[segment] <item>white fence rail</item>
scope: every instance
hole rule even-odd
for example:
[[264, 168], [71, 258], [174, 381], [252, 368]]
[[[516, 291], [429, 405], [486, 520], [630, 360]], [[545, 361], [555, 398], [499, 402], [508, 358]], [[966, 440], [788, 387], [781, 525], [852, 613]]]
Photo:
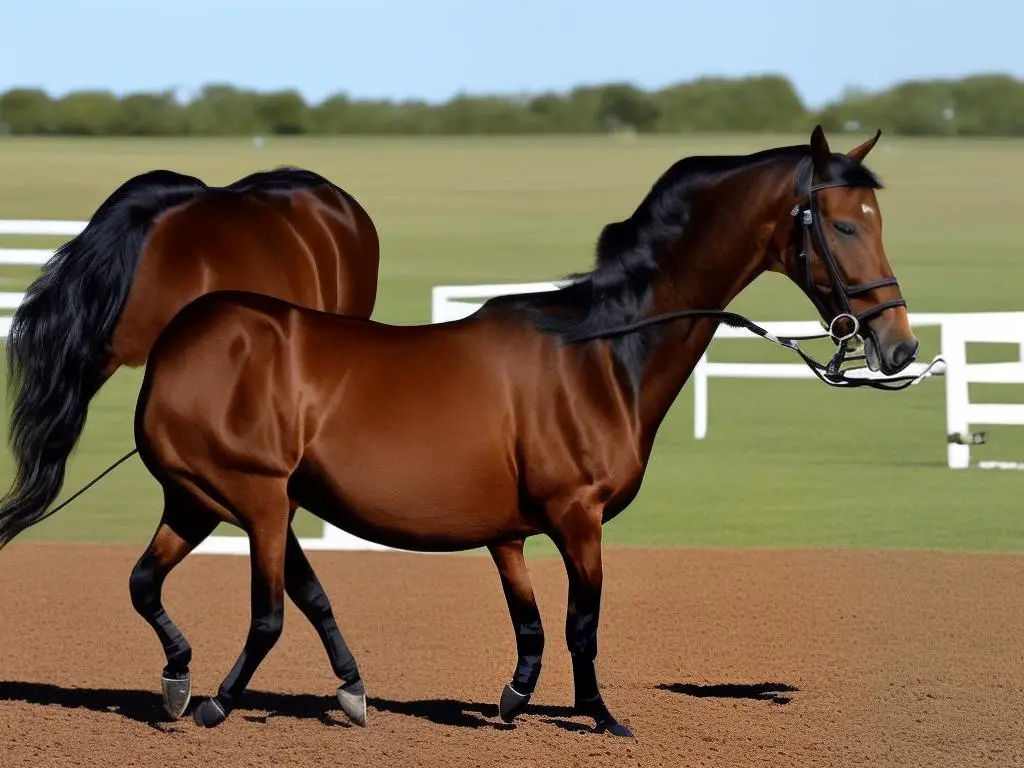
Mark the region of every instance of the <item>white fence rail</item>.
[[[15, 220], [0, 220], [0, 235], [13, 236], [41, 236], [52, 237], [57, 236], [72, 237], [80, 233], [86, 225], [85, 221], [16, 220]], [[45, 263], [52, 255], [53, 249], [0, 248], [0, 264], [13, 265], [39, 266]]]
[[[947, 465], [954, 469], [970, 467], [971, 425], [1024, 425], [1024, 404], [972, 403], [969, 397], [969, 383], [1024, 384], [1024, 311], [975, 313], [909, 313], [911, 326], [940, 328], [941, 353], [947, 364], [935, 372], [945, 374], [947, 436], [958, 438], [948, 442]], [[710, 361], [705, 353], [693, 372], [694, 406], [694, 437], [704, 439], [708, 430], [708, 387], [711, 378], [778, 379], [813, 379], [813, 373], [802, 363], [743, 363]], [[488, 297], [513, 293], [555, 290], [556, 283], [523, 283], [450, 286], [435, 286], [432, 291], [431, 323], [459, 320], [475, 312]], [[86, 226], [83, 221], [0, 220], [0, 236], [75, 236]], [[329, 550], [388, 549], [325, 524], [321, 537], [301, 539], [304, 548]], [[966, 348], [967, 343], [1015, 343], [1020, 351], [1020, 360], [1000, 363], [967, 363]], [[54, 252], [50, 249], [0, 248], [0, 265], [41, 266]], [[213, 554], [249, 554], [248, 538], [242, 536], [214, 536], [207, 539], [195, 552]], [[777, 335], [801, 335], [820, 332], [817, 322], [769, 322], [760, 324]], [[0, 292], [0, 339], [8, 335], [11, 319], [9, 314], [23, 301], [23, 293]], [[714, 339], [755, 338], [744, 330], [720, 325]], [[980, 462], [975, 465], [984, 468], [1024, 468], [1019, 462]], [[925, 366], [915, 363], [910, 372], [921, 372]]]
[[[80, 221], [17, 220], [0, 220], [0, 236], [73, 236], [78, 234], [88, 222]], [[41, 266], [53, 255], [53, 249], [11, 248], [0, 248], [0, 265], [19, 266]], [[9, 334], [11, 323], [10, 313], [17, 309], [24, 297], [24, 293], [0, 292], [0, 322], [0, 339], [6, 338]]]

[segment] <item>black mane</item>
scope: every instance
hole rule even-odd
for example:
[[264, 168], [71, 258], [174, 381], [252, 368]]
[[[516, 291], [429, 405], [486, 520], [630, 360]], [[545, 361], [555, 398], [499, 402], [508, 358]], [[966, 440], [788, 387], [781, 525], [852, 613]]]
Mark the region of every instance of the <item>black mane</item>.
[[279, 192], [288, 192], [298, 189], [303, 189], [321, 186], [327, 186], [340, 193], [345, 194], [341, 189], [320, 174], [303, 168], [291, 166], [282, 166], [267, 170], [258, 171], [235, 181], [224, 187], [218, 188], [226, 191], [245, 194], [255, 190], [272, 193]]
[[[527, 312], [537, 329], [555, 335], [561, 343], [573, 343], [584, 337], [605, 332], [637, 320], [650, 306], [651, 284], [659, 268], [657, 255], [660, 248], [677, 240], [688, 226], [693, 192], [707, 185], [756, 166], [787, 163], [793, 167], [794, 191], [798, 197], [807, 197], [812, 180], [813, 167], [809, 145], [796, 145], [765, 150], [748, 155], [694, 156], [678, 160], [657, 180], [629, 218], [604, 225], [596, 244], [595, 267], [588, 272], [569, 275], [566, 284], [555, 291], [494, 297], [484, 307], [512, 306]], [[656, 330], [647, 329], [614, 338], [613, 350], [626, 369], [635, 389]], [[833, 154], [825, 178], [817, 181], [840, 181], [851, 186], [881, 188], [881, 183], [870, 170], [843, 154]]]

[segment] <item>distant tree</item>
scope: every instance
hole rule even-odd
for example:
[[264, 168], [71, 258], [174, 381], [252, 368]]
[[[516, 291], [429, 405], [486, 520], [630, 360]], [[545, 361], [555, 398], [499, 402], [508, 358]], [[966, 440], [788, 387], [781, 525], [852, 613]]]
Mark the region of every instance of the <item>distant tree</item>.
[[104, 91], [82, 91], [55, 100], [39, 89], [17, 88], [0, 95], [0, 132], [21, 135], [195, 135], [200, 136], [313, 133], [323, 135], [599, 133], [615, 130], [668, 133], [722, 131], [747, 132], [806, 132], [816, 120], [832, 131], [878, 127], [891, 134], [936, 136], [947, 135], [1024, 136], [1024, 82], [1003, 74], [980, 74], [956, 80], [920, 80], [903, 82], [878, 93], [852, 87], [817, 113], [806, 109], [788, 78], [767, 74], [743, 78], [703, 77], [648, 92], [627, 83], [579, 86], [565, 93], [490, 95], [459, 94], [441, 105], [417, 100], [354, 99], [341, 92], [310, 106], [295, 89], [258, 93], [226, 84], [209, 84], [185, 104], [168, 92], [131, 94], [119, 99]]
[[306, 133], [309, 129], [310, 119], [309, 109], [301, 95], [295, 90], [282, 91], [258, 95], [256, 99], [254, 120], [257, 130], [273, 134], [289, 135]]
[[120, 135], [155, 136], [179, 135], [186, 129], [185, 110], [175, 99], [172, 91], [152, 94], [146, 93], [130, 94], [120, 100], [120, 106], [113, 131]]
[[0, 96], [0, 125], [4, 126], [3, 132], [19, 135], [39, 135], [55, 132], [54, 113], [54, 103], [44, 91], [37, 89], [18, 88], [10, 90]]
[[120, 102], [112, 93], [105, 91], [82, 91], [68, 94], [55, 103], [54, 118], [55, 132], [66, 135], [100, 136], [116, 134], [121, 108]]
[[596, 119], [608, 130], [630, 129], [640, 132], [648, 132], [654, 129], [659, 116], [659, 109], [650, 95], [629, 84], [612, 84], [601, 89]]

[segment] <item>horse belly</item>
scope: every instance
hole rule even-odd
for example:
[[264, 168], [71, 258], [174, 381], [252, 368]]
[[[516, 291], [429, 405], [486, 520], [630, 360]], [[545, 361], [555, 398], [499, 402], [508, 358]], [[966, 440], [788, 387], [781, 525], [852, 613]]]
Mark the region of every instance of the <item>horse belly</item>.
[[508, 459], [495, 444], [487, 445], [480, 439], [460, 443], [426, 431], [407, 428], [396, 434], [353, 434], [351, 444], [321, 445], [308, 453], [294, 484], [298, 503], [326, 521], [363, 538], [389, 546], [417, 550], [452, 551], [473, 548], [529, 530], [518, 509], [517, 483]]

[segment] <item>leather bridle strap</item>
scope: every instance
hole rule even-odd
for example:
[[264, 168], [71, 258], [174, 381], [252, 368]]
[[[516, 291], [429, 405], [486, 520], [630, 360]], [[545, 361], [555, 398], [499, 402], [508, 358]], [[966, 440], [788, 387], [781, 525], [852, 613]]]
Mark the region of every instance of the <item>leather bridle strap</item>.
[[813, 244], [817, 253], [826, 266], [835, 292], [840, 312], [829, 325], [832, 330], [837, 318], [847, 316], [855, 319], [857, 328], [852, 332], [853, 336], [870, 319], [889, 309], [901, 306], [906, 307], [906, 301], [901, 298], [881, 302], [858, 314], [853, 313], [850, 298], [887, 286], [898, 286], [898, 280], [894, 277], [884, 278], [873, 282], [853, 285], [847, 283], [822, 228], [822, 221], [816, 193], [824, 189], [849, 186], [842, 182], [826, 182], [810, 187], [807, 204], [795, 206], [790, 215], [801, 215], [802, 240], [797, 259], [803, 265], [804, 285], [805, 291], [824, 318], [830, 314], [816, 295], [811, 275], [811, 265], [808, 244]]

